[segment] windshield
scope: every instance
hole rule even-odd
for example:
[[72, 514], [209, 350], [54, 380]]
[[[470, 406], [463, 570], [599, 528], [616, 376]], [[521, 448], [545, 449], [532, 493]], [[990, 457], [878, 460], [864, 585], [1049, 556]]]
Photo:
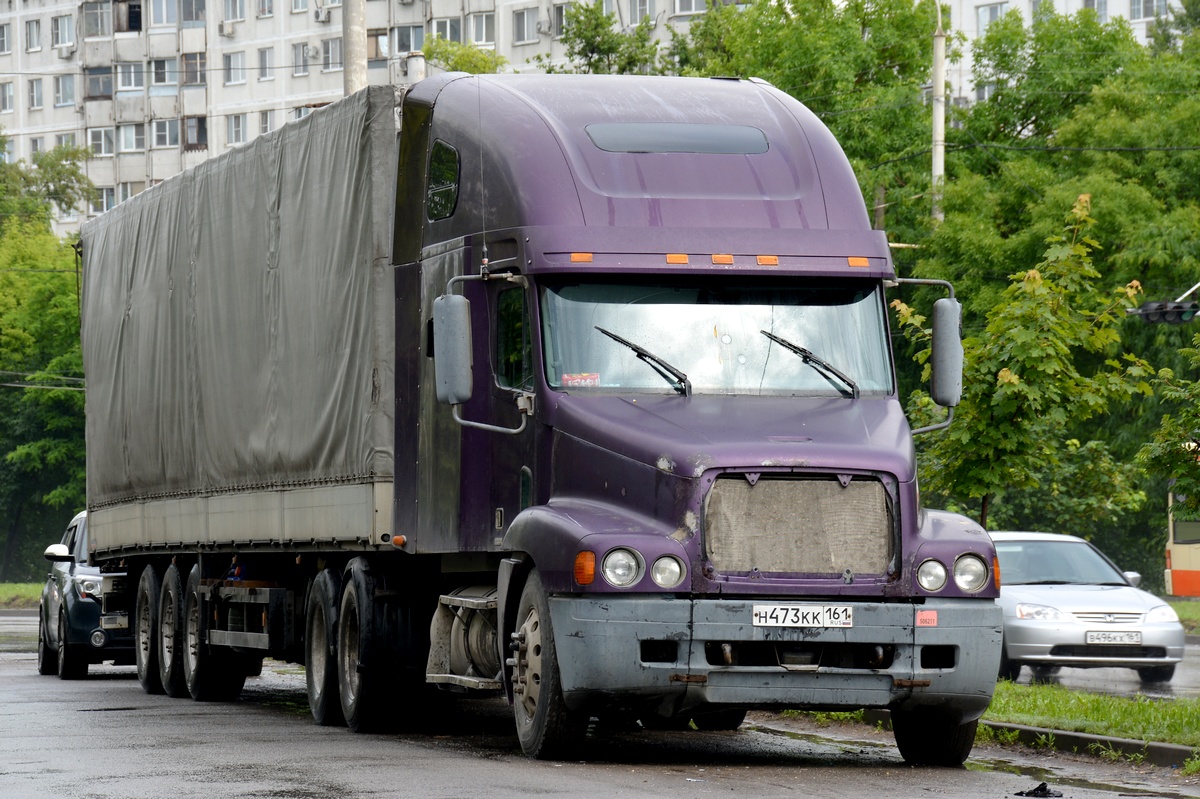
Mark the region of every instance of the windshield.
[[1000, 564], [1002, 585], [1043, 584], [1126, 584], [1124, 577], [1106, 558], [1086, 542], [1066, 539], [1060, 541], [994, 541]]
[[661, 393], [758, 394], [821, 396], [888, 395], [893, 385], [883, 300], [877, 280], [835, 281], [829, 278], [738, 280], [683, 276], [669, 281], [637, 282], [630, 280], [545, 280], [540, 291], [546, 377], [552, 387], [573, 392], [614, 390]]

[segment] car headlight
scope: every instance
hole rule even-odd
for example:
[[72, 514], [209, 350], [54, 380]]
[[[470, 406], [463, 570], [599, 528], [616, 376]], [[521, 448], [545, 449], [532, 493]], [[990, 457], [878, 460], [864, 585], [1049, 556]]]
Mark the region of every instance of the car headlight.
[[83, 597], [97, 599], [100, 597], [101, 589], [101, 578], [94, 576], [86, 575], [76, 575], [74, 580], [78, 593]]
[[1146, 615], [1145, 620], [1148, 623], [1167, 623], [1178, 622], [1178, 616], [1171, 606], [1163, 605], [1151, 609]]
[[640, 558], [633, 550], [619, 548], [611, 551], [605, 555], [602, 564], [602, 572], [605, 580], [615, 587], [621, 588], [630, 586], [640, 579], [642, 568]]
[[681, 583], [685, 572], [683, 564], [677, 559], [671, 556], [658, 557], [651, 569], [651, 576], [656, 585], [663, 588], [673, 588]]
[[1072, 619], [1069, 615], [1053, 607], [1026, 603], [1021, 603], [1016, 606], [1016, 615], [1018, 619], [1038, 621], [1067, 621]]
[[967, 593], [974, 593], [979, 591], [987, 584], [988, 574], [988, 568], [984, 561], [976, 555], [965, 555], [957, 559], [954, 565], [954, 580], [959, 589]]
[[917, 570], [917, 581], [921, 588], [927, 591], [934, 592], [938, 591], [945, 585], [947, 577], [946, 567], [939, 561], [931, 559], [921, 563]]

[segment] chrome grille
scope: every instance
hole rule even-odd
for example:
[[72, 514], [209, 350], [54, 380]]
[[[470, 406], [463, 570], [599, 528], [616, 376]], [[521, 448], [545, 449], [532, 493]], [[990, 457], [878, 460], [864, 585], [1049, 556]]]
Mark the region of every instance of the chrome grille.
[[1111, 613], [1097, 612], [1083, 612], [1073, 614], [1077, 621], [1089, 623], [1128, 624], [1136, 624], [1142, 622], [1142, 614], [1138, 613], [1118, 612]]
[[843, 574], [848, 569], [855, 574], [884, 574], [893, 556], [893, 523], [887, 493], [881, 481], [858, 477], [844, 485], [837, 479], [774, 479], [763, 476], [753, 484], [743, 475], [730, 475], [717, 478], [707, 498], [704, 524], [706, 555], [718, 572], [730, 573], [760, 572], [765, 573]]

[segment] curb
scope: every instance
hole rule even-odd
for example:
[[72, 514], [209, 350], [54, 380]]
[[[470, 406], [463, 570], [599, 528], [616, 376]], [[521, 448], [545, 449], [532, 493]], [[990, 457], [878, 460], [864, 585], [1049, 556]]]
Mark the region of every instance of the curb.
[[[1016, 732], [1019, 743], [1037, 749], [1051, 749], [1056, 751], [1096, 756], [1111, 752], [1127, 757], [1141, 757], [1143, 762], [1158, 766], [1179, 768], [1193, 755], [1195, 750], [1187, 746], [1095, 735], [1076, 732], [981, 720], [980, 724], [995, 731]], [[863, 720], [870, 725], [881, 724], [890, 731], [890, 713], [886, 710], [867, 710]]]

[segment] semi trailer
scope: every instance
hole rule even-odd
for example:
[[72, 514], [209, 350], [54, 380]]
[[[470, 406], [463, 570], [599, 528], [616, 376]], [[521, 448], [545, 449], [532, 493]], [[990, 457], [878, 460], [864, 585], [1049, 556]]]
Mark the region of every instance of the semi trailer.
[[[872, 230], [852, 166], [827, 128], [801, 103], [759, 80], [444, 73], [407, 87], [373, 86], [166, 180], [82, 226], [82, 339], [86, 380], [89, 559], [104, 570], [104, 624], [133, 631], [138, 677], [144, 690], [200, 700], [234, 700], [265, 657], [303, 664], [314, 721], [361, 731], [419, 714], [448, 693], [507, 697], [523, 752], [537, 758], [570, 756], [595, 720], [705, 729], [736, 729], [749, 709], [888, 709], [902, 757], [916, 763], [962, 763], [995, 687], [1001, 641], [996, 556], [986, 532], [965, 517], [921, 507], [912, 434], [897, 387], [886, 294], [899, 283], [884, 231]], [[958, 304], [950, 295], [933, 304], [932, 396], [951, 410], [962, 390]]]

